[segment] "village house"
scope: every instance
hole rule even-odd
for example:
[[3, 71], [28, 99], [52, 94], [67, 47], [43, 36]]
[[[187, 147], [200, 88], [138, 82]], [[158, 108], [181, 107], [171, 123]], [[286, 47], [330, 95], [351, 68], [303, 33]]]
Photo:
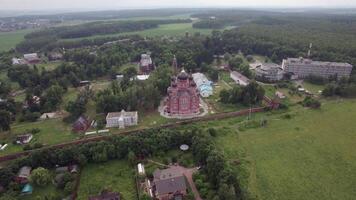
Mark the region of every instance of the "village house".
[[249, 79], [240, 73], [235, 71], [231, 71], [233, 72], [230, 72], [230, 76], [236, 83], [236, 84], [244, 86], [248, 85], [250, 81]]
[[63, 59], [63, 54], [58, 52], [52, 52], [48, 54], [48, 57], [49, 61], [54, 61]]
[[12, 58], [12, 65], [22, 65], [26, 64], [26, 61], [24, 59], [16, 58]]
[[29, 178], [31, 173], [31, 170], [32, 168], [28, 166], [25, 166], [21, 167], [19, 171], [17, 176], [15, 177], [15, 181], [20, 184], [24, 184], [29, 182]]
[[127, 112], [124, 110], [120, 111], [122, 112], [112, 112], [107, 114], [106, 119], [106, 127], [109, 128], [115, 127], [124, 128], [130, 126], [134, 126], [138, 124], [138, 113], [137, 111], [131, 112]]
[[199, 90], [201, 96], [204, 97], [208, 97], [213, 94], [213, 91], [212, 82], [208, 80], [206, 76], [204, 74], [200, 73], [195, 73], [193, 74], [192, 75], [193, 79], [197, 86]]
[[76, 120], [72, 126], [72, 130], [75, 132], [84, 132], [90, 127], [91, 123], [86, 117], [82, 116], [80, 117]]
[[37, 53], [31, 53], [29, 54], [24, 54], [24, 58], [28, 64], [36, 64], [40, 62], [40, 58], [39, 58]]
[[33, 135], [31, 134], [23, 134], [25, 135], [20, 135], [16, 137], [16, 143], [21, 145], [26, 144], [27, 144], [33, 139]]
[[155, 170], [153, 174], [154, 178], [153, 183], [154, 192], [155, 196], [158, 200], [165, 200], [178, 199], [178, 198], [182, 199], [187, 193], [187, 188], [186, 181], [185, 177], [180, 169], [177, 167], [172, 166], [171, 168], [161, 170], [159, 169]]

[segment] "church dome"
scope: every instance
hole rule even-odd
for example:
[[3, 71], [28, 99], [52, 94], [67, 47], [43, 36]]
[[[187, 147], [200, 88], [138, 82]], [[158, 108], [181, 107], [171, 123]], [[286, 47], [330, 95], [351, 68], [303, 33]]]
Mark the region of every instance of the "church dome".
[[183, 70], [178, 74], [177, 78], [178, 76], [178, 79], [183, 80], [187, 80], [189, 78], [189, 74], [187, 73]]

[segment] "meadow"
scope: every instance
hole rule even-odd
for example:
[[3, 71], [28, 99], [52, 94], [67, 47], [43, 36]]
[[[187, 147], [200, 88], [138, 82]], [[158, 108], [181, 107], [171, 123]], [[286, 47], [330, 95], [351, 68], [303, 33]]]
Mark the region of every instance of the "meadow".
[[25, 30], [21, 30], [10, 32], [1, 32], [0, 35], [0, 52], [10, 50], [11, 48], [15, 48], [15, 46], [23, 40], [24, 40], [24, 36], [28, 33], [32, 32], [32, 30], [31, 29], [27, 29]]
[[136, 199], [135, 183], [134, 178], [134, 167], [129, 166], [128, 161], [118, 160], [103, 163], [99, 164], [90, 164], [84, 167], [82, 171], [81, 176], [80, 184], [78, 192], [78, 200], [86, 200], [90, 196], [99, 194], [103, 189], [108, 189], [114, 192], [118, 192], [122, 195], [121, 198], [127, 200], [132, 200]]
[[356, 181], [356, 148], [356, 126], [355, 122], [356, 116], [356, 100], [329, 100], [324, 101], [321, 110], [311, 110], [296, 106], [292, 107], [287, 114], [275, 114], [268, 117], [264, 115], [254, 115], [254, 121], [265, 119], [269, 120], [266, 127], [253, 128], [242, 131], [237, 130], [245, 121], [232, 120], [219, 122], [218, 124], [212, 123], [206, 127], [213, 126], [219, 127], [221, 135], [217, 137], [217, 143], [232, 163], [241, 163], [234, 165], [234, 169], [239, 175], [239, 179], [247, 199], [343, 199], [354, 199], [356, 192], [354, 188]]

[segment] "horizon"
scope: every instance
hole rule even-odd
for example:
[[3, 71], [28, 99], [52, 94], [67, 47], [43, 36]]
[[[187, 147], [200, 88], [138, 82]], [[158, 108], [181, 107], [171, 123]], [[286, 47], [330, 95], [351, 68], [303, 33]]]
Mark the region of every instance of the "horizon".
[[83, 11], [130, 10], [165, 9], [209, 9], [213, 8], [218, 9], [266, 9], [356, 9], [356, 1], [348, 0], [301, 0], [299, 1], [271, 0], [267, 3], [262, 0], [256, 0], [252, 2], [248, 0], [221, 0], [217, 2], [214, 0], [182, 0], [178, 2], [171, 0], [148, 0], [150, 1], [138, 0], [127, 1], [119, 0], [78, 0], [74, 2], [70, 0], [55, 1], [37, 0], [0, 0], [0, 11], [3, 12], [14, 11], [18, 12], [22, 11], [27, 12], [61, 12], [74, 11], [72, 12]]

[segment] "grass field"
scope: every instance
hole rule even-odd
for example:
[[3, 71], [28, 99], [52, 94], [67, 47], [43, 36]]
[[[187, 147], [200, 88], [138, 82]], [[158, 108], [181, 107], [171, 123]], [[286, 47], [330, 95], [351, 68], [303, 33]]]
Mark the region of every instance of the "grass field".
[[121, 198], [125, 200], [135, 200], [136, 196], [134, 176], [134, 167], [129, 166], [128, 162], [124, 161], [119, 161], [115, 160], [104, 163], [98, 164], [89, 164], [82, 170], [80, 184], [78, 194], [78, 200], [87, 200], [89, 196], [98, 194], [104, 189], [110, 189], [111, 191], [118, 192], [122, 195]]
[[[356, 191], [354, 187], [356, 183], [356, 134], [356, 100], [334, 100], [323, 102], [321, 110], [311, 110], [296, 106], [290, 109], [291, 119], [286, 119], [283, 114], [272, 115], [268, 118], [268, 124], [266, 128], [249, 129], [242, 132], [237, 131], [238, 122], [221, 121], [217, 127], [222, 126], [217, 142], [228, 158], [232, 161], [237, 159], [241, 162], [240, 166], [234, 166], [235, 170], [239, 173], [242, 186], [249, 199], [323, 199], [348, 200], [355, 199]], [[256, 120], [267, 117], [264, 115], [257, 115]]]
[[48, 145], [58, 144], [59, 143], [76, 139], [78, 139], [77, 135], [71, 132], [71, 126], [62, 122], [62, 119], [52, 119], [48, 120], [35, 122], [30, 122], [15, 124], [10, 128], [12, 128], [11, 133], [3, 133], [0, 135], [0, 139], [9, 144], [8, 148], [4, 151], [0, 151], [0, 156], [16, 152], [22, 151], [22, 146], [12, 144], [12, 140], [15, 139], [15, 135], [27, 133], [27, 130], [30, 130], [34, 128], [38, 128], [42, 131], [34, 135], [34, 139], [31, 142], [31, 144], [38, 142]]
[[31, 29], [25, 29], [27, 30], [22, 30], [11, 32], [4, 32], [0, 33], [0, 52], [9, 50], [14, 47], [23, 40], [24, 40], [24, 36], [32, 31]]
[[77, 38], [73, 39], [63, 39], [66, 40], [72, 40], [91, 39], [96, 38], [111, 37], [125, 35], [130, 35], [137, 34], [143, 36], [151, 37], [160, 36], [184, 36], [187, 31], [191, 34], [198, 32], [206, 35], [211, 33], [212, 29], [196, 29], [192, 27], [192, 23], [178, 23], [176, 24], [167, 24], [161, 25], [160, 24], [158, 28], [149, 29], [141, 31], [128, 32], [112, 34], [102, 35], [96, 35], [88, 37]]

